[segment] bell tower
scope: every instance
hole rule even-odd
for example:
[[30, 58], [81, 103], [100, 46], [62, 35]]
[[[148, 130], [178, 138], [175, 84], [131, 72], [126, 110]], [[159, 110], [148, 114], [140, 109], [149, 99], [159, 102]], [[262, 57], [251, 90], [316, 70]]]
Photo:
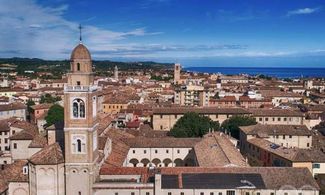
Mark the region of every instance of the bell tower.
[[179, 63], [176, 63], [174, 66], [174, 84], [179, 84], [180, 80], [181, 66]]
[[95, 93], [98, 87], [94, 85], [94, 78], [92, 70], [92, 62], [90, 53], [86, 47], [81, 42], [72, 50], [70, 65], [70, 71], [67, 75], [68, 81], [64, 88], [64, 109], [65, 125], [64, 129], [65, 141], [66, 194], [72, 195], [85, 195], [92, 194], [92, 184], [94, 183], [96, 176], [96, 161], [98, 157], [97, 140], [98, 139], [97, 130], [98, 125], [97, 118], [97, 98]]

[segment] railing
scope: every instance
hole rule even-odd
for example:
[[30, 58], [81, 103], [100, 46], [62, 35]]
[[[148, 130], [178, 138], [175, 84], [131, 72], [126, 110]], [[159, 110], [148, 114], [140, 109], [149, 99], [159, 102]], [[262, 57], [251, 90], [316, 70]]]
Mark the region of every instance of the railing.
[[64, 87], [64, 91], [67, 92], [90, 92], [95, 91], [97, 90], [97, 86], [95, 85], [88, 86], [76, 85], [65, 85]]

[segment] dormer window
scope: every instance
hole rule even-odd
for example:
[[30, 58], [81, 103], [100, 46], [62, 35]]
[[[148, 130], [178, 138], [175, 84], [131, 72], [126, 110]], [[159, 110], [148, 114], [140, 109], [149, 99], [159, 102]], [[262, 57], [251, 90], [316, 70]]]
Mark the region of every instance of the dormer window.
[[85, 118], [85, 104], [83, 100], [79, 99], [75, 99], [73, 102], [73, 117], [76, 118]]

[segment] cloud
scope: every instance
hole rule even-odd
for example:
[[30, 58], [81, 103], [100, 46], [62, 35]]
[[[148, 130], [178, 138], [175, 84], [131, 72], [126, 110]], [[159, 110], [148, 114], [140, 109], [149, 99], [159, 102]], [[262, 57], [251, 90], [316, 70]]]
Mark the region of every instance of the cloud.
[[[0, 41], [1, 45], [0, 50], [0, 57], [10, 57], [14, 56], [25, 57], [37, 57], [50, 59], [57, 58], [67, 58], [66, 51], [71, 50], [78, 42], [79, 35], [78, 30], [78, 23], [70, 21], [64, 18], [64, 15], [70, 7], [65, 4], [55, 7], [48, 7], [37, 4], [35, 0], [20, 0], [14, 1], [0, 0], [0, 30]], [[112, 45], [117, 42], [133, 37], [152, 36], [162, 34], [162, 32], [148, 32], [145, 27], [133, 29], [126, 31], [116, 31], [102, 28], [92, 25], [84, 25], [83, 38], [91, 50], [105, 49], [104, 46]], [[96, 18], [92, 17], [85, 20], [87, 21], [93, 20]]]
[[288, 11], [287, 16], [299, 15], [303, 15], [312, 14], [320, 11], [321, 9], [321, 7], [317, 7], [315, 8], [303, 8], [294, 10]]

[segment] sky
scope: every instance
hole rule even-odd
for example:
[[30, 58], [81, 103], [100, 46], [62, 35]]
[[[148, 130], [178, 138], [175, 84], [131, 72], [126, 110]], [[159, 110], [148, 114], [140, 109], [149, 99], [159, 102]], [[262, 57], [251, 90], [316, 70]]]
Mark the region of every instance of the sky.
[[279, 67], [325, 67], [325, 0], [320, 0], [0, 0], [0, 57], [24, 57], [50, 59], [69, 59], [71, 51], [79, 42], [79, 24], [82, 24], [82, 41], [91, 52], [93, 59], [102, 60], [137, 61], [179, 62], [184, 66], [236, 66]]

